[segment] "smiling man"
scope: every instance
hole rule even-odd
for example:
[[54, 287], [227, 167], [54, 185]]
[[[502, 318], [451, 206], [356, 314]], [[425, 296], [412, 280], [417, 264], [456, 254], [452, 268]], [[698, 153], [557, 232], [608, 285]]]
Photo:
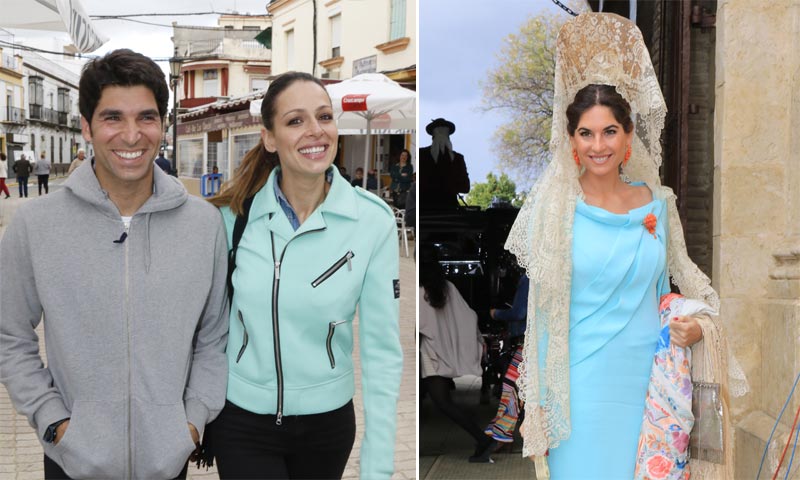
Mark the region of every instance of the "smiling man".
[[[227, 338], [227, 304], [224, 293], [227, 264], [227, 247], [221, 218], [215, 207], [188, 195], [178, 180], [152, 167], [161, 141], [169, 91], [162, 71], [152, 60], [129, 50], [117, 50], [87, 64], [81, 77], [79, 102], [83, 137], [94, 146], [95, 157], [79, 166], [58, 192], [21, 205], [0, 244], [2, 320], [0, 324], [0, 379], [6, 386], [17, 411], [28, 417], [44, 448], [45, 478], [185, 478], [188, 457], [195, 449], [207, 423], [215, 417], [225, 402], [227, 363], [224, 351]], [[48, 366], [42, 364], [35, 327], [43, 320]], [[65, 251], [52, 247], [66, 242], [79, 247]]]

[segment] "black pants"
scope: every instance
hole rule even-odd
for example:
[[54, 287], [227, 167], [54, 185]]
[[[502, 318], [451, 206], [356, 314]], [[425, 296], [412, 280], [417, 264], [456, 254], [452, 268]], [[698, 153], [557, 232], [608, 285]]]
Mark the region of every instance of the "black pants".
[[422, 379], [423, 385], [436, 407], [467, 433], [474, 438], [479, 448], [492, 440], [486, 435], [473, 418], [461, 409], [452, 399], [450, 392], [450, 383], [451, 379], [439, 376], [432, 376]]
[[[44, 454], [44, 478], [47, 480], [68, 480], [70, 479], [59, 465], [47, 456]], [[188, 461], [187, 464], [174, 480], [186, 480], [187, 474]]]
[[44, 187], [45, 193], [45, 194], [49, 193], [49, 188], [48, 184], [49, 178], [49, 174], [45, 174], [43, 175], [37, 175], [38, 183], [38, 194], [41, 195], [42, 193], [42, 187]]
[[335, 410], [319, 414], [291, 416], [283, 416], [282, 425], [276, 425], [276, 416], [256, 414], [243, 409], [230, 402], [226, 403], [218, 418], [206, 428], [205, 435], [212, 435], [213, 452], [216, 458], [220, 479], [341, 479], [355, 439], [355, 415], [352, 400], [345, 405]]

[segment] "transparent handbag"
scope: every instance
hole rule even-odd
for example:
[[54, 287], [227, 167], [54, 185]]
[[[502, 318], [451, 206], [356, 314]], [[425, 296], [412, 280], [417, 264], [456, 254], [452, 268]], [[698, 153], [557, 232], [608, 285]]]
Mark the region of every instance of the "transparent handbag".
[[724, 464], [723, 445], [723, 409], [719, 383], [693, 382], [692, 403], [692, 410], [696, 421], [690, 435], [690, 454], [693, 459], [706, 461], [717, 464]]

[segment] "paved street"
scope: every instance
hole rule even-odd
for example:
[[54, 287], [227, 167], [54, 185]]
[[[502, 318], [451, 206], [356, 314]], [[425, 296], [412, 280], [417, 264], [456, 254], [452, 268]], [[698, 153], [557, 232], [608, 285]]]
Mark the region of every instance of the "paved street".
[[[415, 263], [412, 259], [400, 256], [401, 301], [400, 322], [402, 347], [405, 358], [398, 411], [398, 428], [396, 440], [395, 468], [396, 472], [392, 479], [416, 479], [416, 399], [415, 302], [416, 292]], [[42, 449], [32, 429], [25, 418], [15, 413], [4, 387], [0, 386], [0, 479], [43, 479]], [[357, 439], [344, 475], [346, 479], [358, 479], [359, 449], [363, 432], [363, 408], [360, 391], [360, 371], [357, 366], [355, 403], [357, 418]], [[0, 198], [0, 239], [19, 204], [36, 199], [35, 186], [32, 182], [29, 188], [30, 199], [18, 199], [16, 183], [9, 186], [13, 197], [7, 200]], [[208, 471], [189, 468], [189, 479], [218, 479], [217, 473], [213, 469]], [[59, 187], [60, 179], [52, 181], [51, 190]], [[43, 341], [39, 347], [44, 352]], [[40, 331], [40, 339], [44, 339]]]

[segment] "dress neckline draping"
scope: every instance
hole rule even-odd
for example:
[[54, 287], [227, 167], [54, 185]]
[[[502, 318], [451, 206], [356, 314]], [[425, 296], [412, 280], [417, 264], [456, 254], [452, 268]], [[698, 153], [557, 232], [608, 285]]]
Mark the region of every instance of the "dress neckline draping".
[[[643, 205], [631, 209], [626, 213], [615, 213], [598, 206], [592, 205], [585, 202], [582, 194], [578, 196], [576, 204], [576, 212], [587, 217], [605, 224], [621, 226], [633, 223], [640, 223], [648, 213], [652, 213], [658, 200], [651, 190], [651, 201]], [[631, 185], [636, 186], [645, 186], [645, 182], [632, 182]]]

